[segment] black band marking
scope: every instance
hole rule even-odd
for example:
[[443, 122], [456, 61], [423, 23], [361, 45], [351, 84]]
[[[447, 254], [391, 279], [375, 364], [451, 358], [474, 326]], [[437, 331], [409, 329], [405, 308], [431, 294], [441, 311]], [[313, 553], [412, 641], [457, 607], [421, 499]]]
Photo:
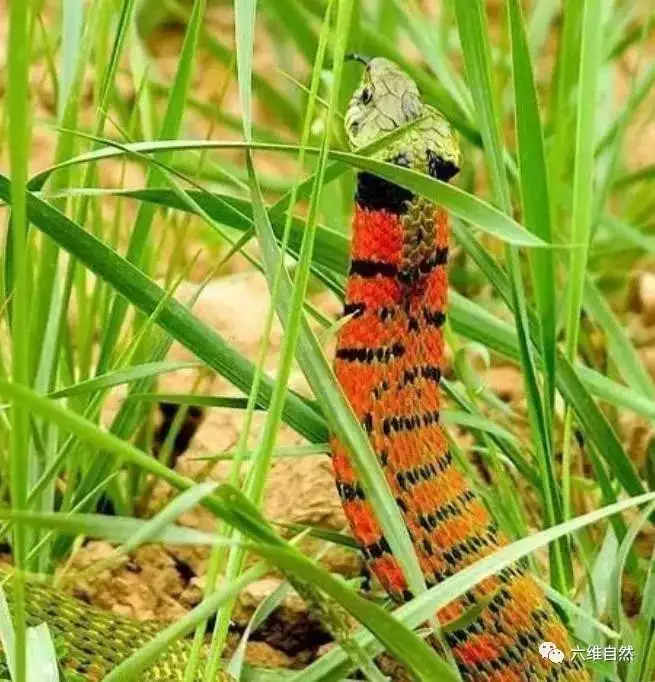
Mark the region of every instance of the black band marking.
[[395, 475], [396, 481], [400, 489], [406, 492], [413, 486], [430, 479], [436, 478], [439, 472], [443, 473], [452, 462], [452, 456], [448, 450], [442, 458], [436, 461], [420, 465], [410, 469], [405, 469], [397, 471]]
[[395, 309], [387, 306], [383, 306], [379, 311], [379, 315], [381, 322], [385, 322], [395, 317]]
[[441, 379], [441, 371], [439, 367], [435, 365], [423, 365], [421, 366], [417, 366], [404, 370], [402, 378], [398, 385], [399, 388], [404, 388], [408, 385], [414, 384], [419, 377], [438, 384]]
[[432, 271], [436, 266], [445, 266], [448, 260], [449, 252], [448, 247], [438, 247], [432, 255], [419, 264], [418, 268], [421, 274], [426, 274]]
[[378, 275], [386, 277], [395, 277], [397, 274], [397, 268], [394, 264], [390, 263], [371, 260], [355, 259], [351, 261], [350, 270], [350, 274], [360, 276], [364, 278], [372, 278]]
[[423, 313], [425, 321], [428, 325], [438, 328], [442, 327], [445, 322], [446, 316], [442, 311], [432, 311], [426, 307], [423, 309]]
[[448, 260], [449, 251], [448, 247], [439, 247], [434, 254], [433, 258], [435, 265], [445, 265]]
[[439, 422], [439, 410], [433, 410], [421, 414], [405, 415], [395, 416], [384, 418], [383, 423], [383, 431], [384, 435], [389, 436], [392, 432], [399, 433], [405, 431], [410, 431], [424, 427], [431, 426]]
[[356, 202], [363, 209], [374, 211], [385, 210], [392, 214], [403, 215], [408, 209], [408, 203], [413, 200], [414, 194], [410, 191], [384, 179], [367, 172], [359, 172], [357, 179]]
[[447, 182], [459, 172], [459, 167], [450, 160], [443, 159], [431, 150], [427, 150], [428, 172], [430, 176], [442, 181]]
[[362, 501], [365, 499], [365, 495], [359, 483], [351, 484], [345, 483], [338, 481], [336, 484], [337, 490], [341, 499], [345, 501], [351, 501], [358, 500]]
[[366, 560], [369, 561], [380, 558], [386, 554], [391, 554], [391, 549], [389, 543], [383, 535], [380, 540], [377, 542], [362, 546], [362, 552]]
[[351, 315], [355, 318], [361, 317], [366, 309], [366, 304], [361, 302], [357, 303], [350, 303], [345, 305], [343, 315], [345, 317]]
[[416, 282], [419, 278], [427, 275], [433, 271], [436, 267], [445, 265], [448, 261], [449, 251], [448, 247], [438, 247], [434, 253], [417, 264], [410, 264], [406, 269], [399, 271], [399, 278], [402, 283], [410, 285]]
[[[468, 505], [472, 500], [476, 499], [476, 495], [470, 490], [466, 490], [451, 501], [443, 504], [433, 510], [430, 515], [435, 518], [437, 522], [442, 523], [452, 517], [457, 517], [461, 516]], [[477, 550], [484, 544], [478, 537], [475, 536], [469, 539], [469, 544]], [[427, 480], [425, 476], [423, 480]]]
[[387, 380], [383, 379], [373, 390], [373, 395], [376, 400], [380, 400], [384, 393], [385, 393], [389, 390], [390, 386]]
[[396, 358], [402, 357], [405, 353], [405, 348], [401, 343], [396, 343], [391, 346], [374, 348], [367, 347], [353, 348], [339, 348], [336, 352], [336, 358], [342, 360], [350, 362], [358, 362], [370, 364], [375, 360], [382, 363], [387, 363]]

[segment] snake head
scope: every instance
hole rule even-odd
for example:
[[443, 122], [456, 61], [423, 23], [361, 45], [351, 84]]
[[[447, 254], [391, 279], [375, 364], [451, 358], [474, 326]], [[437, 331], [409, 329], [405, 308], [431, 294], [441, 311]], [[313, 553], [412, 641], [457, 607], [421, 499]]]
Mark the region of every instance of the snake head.
[[371, 143], [381, 136], [420, 117], [424, 107], [421, 97], [415, 82], [394, 63], [384, 58], [374, 58], [367, 62], [360, 84], [352, 96], [345, 118], [346, 130], [352, 147], [357, 148]]
[[460, 150], [456, 135], [451, 126], [439, 112], [424, 103], [416, 83], [395, 63], [385, 58], [374, 58], [370, 60], [354, 57], [366, 64], [360, 84], [353, 94], [345, 115], [345, 127], [351, 147], [355, 149], [371, 144], [384, 135], [420, 118], [424, 119], [409, 134], [393, 144], [385, 156], [391, 160], [402, 158], [403, 164], [447, 181], [460, 170]]

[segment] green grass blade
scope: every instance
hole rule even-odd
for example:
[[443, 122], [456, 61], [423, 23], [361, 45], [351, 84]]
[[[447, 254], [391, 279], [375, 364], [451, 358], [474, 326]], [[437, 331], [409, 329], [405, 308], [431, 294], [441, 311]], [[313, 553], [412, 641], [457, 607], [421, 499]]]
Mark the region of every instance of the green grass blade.
[[[266, 76], [254, 69], [252, 79], [252, 89], [259, 102], [274, 119], [275, 124], [275, 131], [279, 133], [280, 129], [295, 131], [301, 127], [301, 117], [299, 108], [286, 94], [272, 84]], [[227, 47], [215, 37], [208, 28], [203, 27], [200, 36], [200, 45], [217, 61], [230, 69], [234, 69], [235, 57], [233, 49]], [[187, 5], [172, 1], [167, 3], [174, 16], [185, 22], [189, 21], [189, 11]], [[242, 122], [238, 119], [234, 121], [237, 130], [242, 131]]]
[[[155, 537], [172, 525], [183, 515], [200, 504], [204, 498], [212, 494], [218, 486], [218, 482], [208, 481], [194, 486], [179, 494], [151, 519], [146, 522], [141, 528], [133, 533], [124, 543], [121, 547], [115, 550], [112, 557], [107, 557], [107, 563], [114, 557], [128, 554], [141, 545], [153, 542]], [[97, 571], [97, 565], [93, 568]]]
[[294, 44], [298, 51], [310, 65], [314, 63], [318, 42], [318, 37], [307, 18], [303, 5], [293, 0], [266, 0], [266, 4], [269, 10], [277, 16], [281, 30], [287, 32], [289, 40]]
[[16, 649], [16, 643], [15, 628], [7, 599], [3, 589], [0, 586], [0, 641], [2, 644], [2, 649], [7, 652], [6, 656], [8, 668], [12, 679], [17, 680]]
[[[328, 153], [331, 158], [345, 163], [354, 168], [369, 171], [413, 191], [430, 200], [441, 205], [455, 215], [475, 225], [489, 234], [513, 245], [531, 247], [545, 247], [544, 242], [524, 228], [510, 217], [474, 196], [458, 188], [415, 171], [389, 163], [347, 152], [332, 150]], [[30, 182], [31, 188], [39, 190], [51, 172], [71, 165], [120, 156], [127, 152], [148, 153], [178, 150], [222, 148], [227, 149], [258, 149], [274, 151], [295, 151], [297, 146], [260, 143], [178, 141], [125, 144], [125, 150], [110, 147], [83, 155], [35, 175]], [[318, 149], [306, 148], [305, 153], [318, 154]]]
[[252, 65], [257, 4], [256, 0], [244, 0], [235, 4], [235, 29], [236, 59], [243, 130], [245, 138], [249, 142], [252, 138]]
[[[604, 399], [611, 399], [613, 393], [621, 393], [621, 386], [585, 368], [575, 369], [561, 354], [558, 360], [557, 388], [573, 406], [584, 432], [594, 443], [625, 489], [633, 494], [642, 494], [644, 490], [634, 465], [622, 446], [620, 440], [606, 417], [595, 402], [580, 376], [585, 376], [587, 384], [603, 395]], [[514, 330], [506, 323], [502, 322], [480, 307], [455, 292], [450, 292], [450, 319], [454, 329], [459, 333], [486, 346], [492, 350], [515, 361], [519, 359], [518, 341]], [[655, 405], [643, 403], [637, 394], [631, 398], [624, 389], [622, 396], [625, 405], [630, 405], [632, 409], [639, 408], [650, 413]]]
[[424, 56], [434, 74], [436, 81], [445, 89], [456, 104], [470, 118], [472, 111], [470, 97], [459, 75], [449, 64], [447, 56], [435, 32], [432, 24], [419, 9], [414, 1], [406, 2], [400, 2], [400, 0], [391, 0], [390, 6], [395, 9], [408, 31], [414, 42]]
[[[328, 363], [318, 342], [305, 322], [299, 342], [297, 358], [319, 402], [329, 408], [326, 415], [334, 432], [349, 449], [363, 486], [391, 546], [402, 548], [404, 552], [396, 555], [405, 559], [407, 575], [415, 574], [423, 580], [409, 537], [390, 490], [366, 435], [359, 424]], [[268, 274], [274, 272], [280, 256], [266, 214], [262, 213], [261, 220], [255, 220]], [[289, 312], [291, 293], [291, 283], [285, 278], [278, 308], [279, 315], [285, 325]]]
[[[40, 229], [44, 229], [94, 271], [108, 281], [144, 312], [150, 315], [165, 294], [143, 275], [54, 209], [35, 197], [29, 196], [32, 220]], [[654, 407], [629, 390], [588, 370], [578, 377], [570, 364], [558, 373], [558, 385], [572, 400], [578, 416], [586, 426], [593, 425], [588, 434], [609, 462], [621, 463], [617, 471], [626, 473], [619, 478], [623, 485], [634, 491], [641, 490], [641, 485], [612, 428], [589, 394], [589, 388], [609, 402], [619, 400], [620, 405], [651, 416]], [[238, 355], [230, 351], [223, 361], [222, 356], [227, 349], [220, 337], [193, 318], [186, 309], [171, 301], [166, 306], [159, 323], [204, 361], [246, 391], [250, 385], [253, 369]], [[510, 327], [472, 303], [451, 292], [450, 317], [457, 331], [471, 339], [479, 341], [507, 357], [518, 359], [516, 336]], [[325, 424], [308, 407], [298, 404], [298, 410], [290, 408], [285, 419], [313, 442], [324, 442], [326, 438]], [[9, 183], [0, 176], [0, 198], [10, 201]], [[346, 249], [346, 240], [337, 234], [335, 244], [342, 244]], [[262, 404], [266, 404], [267, 388], [265, 384], [262, 388]], [[347, 255], [345, 251], [341, 261], [346, 262]], [[295, 403], [290, 395], [287, 401]], [[241, 376], [241, 367], [246, 373]]]
[[[501, 334], [497, 327], [497, 320], [487, 317], [481, 327], [477, 326], [481, 321], [482, 310], [473, 303], [466, 302], [466, 313], [460, 308], [465, 304], [458, 296], [452, 302], [452, 312], [456, 317], [458, 331], [469, 338], [479, 338], [479, 329], [494, 329], [492, 333], [484, 336], [484, 343], [489, 344], [507, 357], [516, 358], [515, 336], [503, 346], [498, 346], [502, 339], [512, 337], [512, 331], [508, 326]], [[580, 377], [588, 390], [609, 403], [628, 408], [653, 419], [655, 403], [643, 399], [633, 391], [586, 368], [579, 367]], [[318, 227], [316, 246], [313, 256], [317, 263], [331, 270], [343, 273], [347, 272], [348, 254], [348, 242], [344, 235], [324, 227]], [[484, 249], [478, 249], [476, 241], [465, 228], [459, 229], [455, 223], [455, 232], [469, 253], [475, 253], [476, 261], [480, 264], [480, 257], [484, 256], [486, 265], [485, 274], [509, 302], [511, 296], [505, 274], [495, 266], [494, 261]], [[183, 204], [169, 190], [134, 190], [126, 194], [145, 200], [154, 201], [168, 207], [184, 208]], [[195, 202], [199, 203], [217, 221], [230, 221], [230, 214], [221, 202], [214, 201], [212, 195], [190, 192]], [[302, 223], [298, 221], [293, 223], [290, 243], [293, 251], [298, 252], [302, 238]], [[252, 216], [252, 206], [248, 201], [223, 195], [222, 199], [232, 203], [244, 215]], [[279, 220], [271, 224], [279, 241], [284, 227]], [[231, 222], [231, 226], [237, 229], [248, 229], [249, 222]], [[471, 323], [466, 322], [466, 316], [470, 316]]]
[[[584, 0], [583, 5], [581, 55], [577, 108], [577, 122], [573, 188], [573, 201], [570, 236], [568, 242], [571, 249], [568, 267], [567, 287], [567, 298], [565, 302], [565, 356], [571, 364], [577, 357], [581, 313], [592, 223], [594, 179], [594, 152], [596, 137], [597, 99], [599, 84], [599, 74], [602, 60], [603, 14], [604, 3]], [[568, 412], [565, 422], [563, 450], [562, 493], [565, 518], [571, 514], [570, 487], [572, 415]]]
[[576, 0], [566, 0], [563, 4], [563, 19], [560, 31], [556, 67], [553, 71], [551, 86], [553, 93], [551, 100], [551, 122], [554, 128], [553, 142], [550, 148], [550, 180], [553, 220], [560, 218], [560, 206], [567, 190], [566, 182], [568, 175], [568, 168], [572, 156], [573, 140], [572, 131], [575, 127], [576, 113], [571, 101], [577, 83], [580, 58], [580, 31], [583, 3]]
[[609, 597], [609, 610], [615, 629], [622, 633], [623, 639], [630, 640], [632, 633], [632, 629], [624, 610], [622, 588], [627, 561], [637, 537], [649, 523], [650, 518], [655, 510], [655, 504], [651, 503], [634, 519], [620, 545], [616, 560], [611, 572], [610, 583], [612, 587]]
[[29, 652], [28, 667], [28, 682], [59, 682], [60, 678], [56, 654], [55, 645], [46, 623], [28, 629], [27, 636], [27, 647]]
[[[486, 577], [494, 574], [525, 556], [568, 534], [631, 508], [647, 504], [655, 500], [655, 493], [650, 493], [611, 505], [602, 508], [514, 542], [491, 555], [482, 559], [439, 584], [429, 589], [426, 593], [397, 609], [394, 613], [397, 619], [411, 627], [415, 627], [423, 623], [435, 612], [463, 594]], [[293, 682], [319, 682], [330, 669], [335, 668], [345, 660], [344, 652], [335, 647], [311, 666], [296, 675]], [[353, 636], [359, 639], [361, 646], [369, 646], [373, 643], [369, 635], [360, 631]], [[380, 649], [373, 649], [373, 654]]]
[[[62, 288], [57, 282], [61, 268], [59, 248], [50, 239], [42, 238], [37, 261], [38, 265], [35, 289], [33, 295], [30, 334], [33, 339], [48, 339], [48, 343], [39, 346], [32, 363], [31, 370], [40, 386], [46, 390], [53, 385], [57, 371], [56, 360], [63, 340], [65, 313], [69, 306], [75, 268], [75, 261], [68, 262], [66, 282]], [[66, 98], [59, 101], [58, 122], [63, 128], [58, 132], [54, 157], [57, 163], [75, 156], [78, 143], [76, 136], [68, 132], [76, 128], [82, 101], [85, 75], [94, 46], [98, 23], [106, 10], [109, 0], [103, 0], [97, 11], [84, 12], [82, 7], [68, 2], [67, 13], [76, 25], [86, 18], [81, 35], [76, 35], [75, 28], [67, 37], [72, 41], [71, 50], [63, 53], [68, 62], [62, 64], [68, 83], [65, 88]], [[67, 169], [52, 179], [51, 190], [55, 192], [68, 187], [72, 180], [71, 169]], [[66, 200], [59, 200], [56, 204], [61, 210], [65, 210]]]
[[179, 370], [199, 367], [199, 363], [186, 361], [163, 361], [131, 366], [125, 369], [111, 372], [77, 384], [60, 389], [49, 394], [53, 398], [62, 398], [94, 392], [99, 390], [113, 387]]
[[[169, 403], [180, 405], [223, 408], [230, 409], [246, 409], [248, 401], [244, 398], [217, 396], [210, 396], [191, 394], [165, 393], [133, 393], [126, 399], [156, 403]], [[256, 405], [255, 410], [262, 408]]]
[[[21, 521], [35, 528], [44, 528], [78, 536], [80, 535], [116, 543], [131, 543], [136, 536], [147, 537], [149, 541], [171, 545], [188, 546], [212, 546], [216, 544], [225, 544], [225, 539], [211, 533], [172, 524], [148, 528], [149, 521], [130, 517], [108, 516], [96, 514], [25, 511], [21, 512], [11, 509], [1, 509], [0, 516], [3, 520]], [[191, 486], [188, 491], [195, 490]]]
[[628, 675], [627, 682], [645, 682], [652, 677], [655, 672], [655, 629], [653, 625], [655, 621], [655, 552], [654, 550], [648, 569], [648, 573], [643, 591], [642, 601], [636, 629], [635, 654], [636, 661], [640, 662], [640, 666], [632, 666]]
[[226, 672], [236, 679], [242, 679], [248, 642], [252, 633], [279, 607], [289, 595], [292, 589], [288, 582], [282, 582], [275, 590], [262, 601], [258, 605], [254, 611], [242, 635], [238, 645], [231, 657]]
[[586, 434], [593, 442], [623, 487], [633, 495], [644, 493], [644, 488], [634, 464], [625, 451], [616, 433], [603, 413], [597, 406], [573, 367], [563, 355], [561, 355], [559, 373], [558, 388], [568, 403], [572, 405], [578, 419]]
[[593, 205], [592, 201], [594, 182], [594, 156], [593, 152], [596, 135], [596, 102], [602, 53], [602, 33], [603, 3], [584, 0], [582, 55], [580, 67], [580, 85], [578, 95], [578, 118], [576, 138], [576, 152], [573, 193], [573, 204], [569, 244], [571, 248], [568, 277], [569, 282], [566, 321], [566, 356], [571, 362], [576, 358], [579, 334], [579, 318], [582, 307], [583, 291], [590, 236]]
[[484, 232], [503, 241], [517, 246], [534, 247], [545, 247], [544, 242], [536, 236], [529, 232], [506, 214], [499, 211], [480, 199], [456, 187], [412, 170], [381, 161], [343, 152], [332, 152], [333, 158], [341, 160], [358, 169], [371, 172], [406, 188], [442, 206], [456, 216], [474, 225]]
[[584, 292], [584, 302], [585, 308], [604, 330], [607, 337], [608, 352], [619, 372], [629, 386], [651, 400], [655, 399], [655, 383], [643, 363], [638, 353], [628, 338], [619, 321], [598, 289], [589, 278], [586, 278]]
[[77, 58], [81, 48], [84, 19], [84, 7], [73, 0], [64, 0], [63, 5], [62, 48], [60, 54], [59, 86], [57, 107], [58, 117], [61, 121], [64, 115], [65, 106], [74, 83]]
[[[214, 494], [204, 498], [201, 503], [211, 512], [237, 528], [256, 544], [249, 545], [248, 549], [271, 561], [301, 581], [294, 580], [294, 585], [310, 602], [317, 598], [313, 591], [318, 588], [337, 601], [370, 629], [385, 646], [408, 666], [418, 680], [433, 682], [456, 679], [434, 650], [413, 633], [403, 628], [383, 609], [356, 594], [275, 534], [256, 508], [237, 489], [221, 484]], [[70, 430], [92, 445], [161, 478], [179, 490], [187, 490], [195, 485], [193, 481], [173, 471], [128, 443], [104, 431], [86, 419], [27, 388], [0, 381], [0, 393], [13, 401], [29, 406], [32, 413], [55, 423], [64, 430]], [[161, 643], [188, 631], [212, 613], [206, 609], [200, 614], [176, 622], [160, 636], [158, 651], [161, 651]], [[140, 650], [135, 655], [138, 660], [143, 660], [144, 652]], [[148, 649], [148, 657], [154, 655], [156, 647]]]
[[167, 648], [169, 644], [191, 632], [199, 624], [211, 617], [220, 607], [224, 603], [233, 598], [250, 583], [262, 577], [269, 570], [267, 565], [260, 563], [246, 571], [239, 578], [215, 591], [191, 611], [175, 621], [162, 630], [145, 646], [137, 650], [128, 658], [117, 666], [104, 678], [103, 682], [119, 682], [143, 679], [143, 674]]
[[[264, 426], [264, 430], [247, 486], [247, 495], [256, 505], [260, 504], [280, 421], [290, 366], [296, 342], [292, 335], [286, 335], [284, 340], [279, 373], [271, 399], [270, 407]], [[306, 145], [310, 135], [310, 123], [313, 117], [319, 82], [327, 47], [332, 4], [328, 4], [320, 37], [301, 142], [302, 146]], [[228, 634], [230, 617], [234, 604], [229, 602], [218, 615], [218, 621], [213, 633], [211, 646], [205, 671], [205, 679], [209, 681], [216, 676], [222, 651]], [[240, 434], [231, 474], [231, 479], [235, 484], [241, 476], [241, 465], [249, 438], [259, 374], [255, 378], [249, 398], [245, 423]], [[276, 269], [271, 292], [271, 301], [264, 324], [259, 352], [258, 370], [262, 367], [269, 345], [269, 340], [274, 318], [275, 301], [279, 294], [279, 287], [283, 273], [282, 259]], [[241, 90], [250, 89], [251, 67], [248, 61], [254, 47], [246, 38], [240, 37], [237, 26], [237, 51], [247, 52], [242, 61], [246, 61], [245, 67], [239, 71], [239, 86]], [[227, 581], [233, 580], [242, 571], [245, 555], [243, 548], [237, 547], [230, 552], [224, 573]], [[258, 197], [259, 190], [251, 156], [249, 151], [245, 154], [251, 196]], [[212, 580], [216, 581], [220, 564], [225, 561], [215, 552], [210, 565]], [[282, 241], [284, 249], [288, 242], [292, 222], [290, 214], [285, 223]], [[249, 115], [246, 111], [244, 121], [244, 137], [251, 139]], [[192, 678], [196, 662], [192, 660], [185, 673], [187, 680]], [[303, 166], [304, 152], [301, 147], [298, 163], [299, 169]], [[292, 189], [291, 206], [297, 186], [297, 181]], [[303, 300], [295, 314], [302, 315]], [[199, 630], [196, 634], [196, 653], [200, 635]], [[302, 237], [304, 245], [307, 233]], [[242, 97], [242, 103], [249, 97]], [[254, 23], [254, 12], [251, 18]]]
[[[549, 245], [553, 240], [550, 212], [550, 202], [545, 150], [539, 110], [539, 104], [528, 43], [519, 0], [507, 0], [511, 38], [515, 105], [521, 193], [525, 227]], [[540, 347], [545, 369], [546, 395], [545, 402], [551, 414], [554, 408], [556, 344], [556, 321], [555, 270], [552, 249], [542, 249], [529, 252], [531, 276], [536, 305], [540, 321]]]
[[484, 146], [491, 183], [497, 204], [506, 212], [510, 206], [510, 199], [504, 164], [504, 152], [500, 135], [495, 89], [493, 85], [491, 57], [486, 12], [484, 5], [477, 0], [467, 3], [461, 0], [455, 0], [454, 4], [457, 20], [458, 30], [466, 67], [466, 71], [476, 110], [476, 116]]
[[[31, 287], [31, 273], [27, 266], [27, 237], [28, 223], [26, 201], [26, 188], [31, 134], [29, 108], [30, 23], [31, 16], [30, 3], [14, 2], [9, 9], [9, 30], [7, 52], [7, 105], [8, 109], [7, 128], [9, 143], [9, 159], [12, 182], [11, 195], [4, 198], [12, 204], [12, 232], [11, 249], [15, 265], [11, 306], [12, 316], [12, 378], [16, 383], [28, 385], [29, 379], [29, 345], [19, 332], [28, 328], [28, 293]], [[28, 490], [29, 444], [29, 411], [23, 406], [17, 405], [12, 408], [11, 421], [10, 488], [12, 507], [19, 509], [26, 508]], [[13, 623], [15, 630], [14, 646], [10, 647], [15, 661], [15, 682], [26, 682], [26, 620], [24, 580], [19, 570], [14, 581], [15, 602]], [[17, 569], [25, 569], [29, 541], [20, 522], [14, 528], [12, 552]]]

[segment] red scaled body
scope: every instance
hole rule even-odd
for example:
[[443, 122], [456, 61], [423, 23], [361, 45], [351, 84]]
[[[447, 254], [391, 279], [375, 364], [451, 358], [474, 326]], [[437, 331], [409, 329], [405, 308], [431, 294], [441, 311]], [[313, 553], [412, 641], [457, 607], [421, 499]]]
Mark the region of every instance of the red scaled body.
[[[433, 208], [430, 254], [422, 248], [420, 259], [410, 247], [407, 215], [357, 206], [354, 220], [350, 274], [346, 294], [346, 314], [353, 315], [339, 333], [335, 372], [373, 446], [406, 523], [428, 585], [434, 585], [493, 551], [505, 542], [483, 504], [453, 460], [439, 419], [441, 407], [440, 382], [444, 347], [443, 328], [447, 299], [448, 215], [442, 210]], [[463, 678], [468, 681], [527, 682], [551, 680], [588, 681], [580, 660], [571, 661], [571, 649], [566, 629], [531, 576], [518, 566], [512, 566], [482, 583], [438, 613], [441, 622], [451, 621], [482, 600], [490, 600], [479, 616], [468, 628], [447, 635]], [[399, 600], [410, 598], [405, 578], [386, 541], [350, 463], [347, 450], [337, 441], [333, 442], [333, 465], [338, 488], [348, 520], [373, 573], [393, 597]], [[541, 642], [552, 641], [567, 656], [562, 663], [554, 663], [538, 654]]]

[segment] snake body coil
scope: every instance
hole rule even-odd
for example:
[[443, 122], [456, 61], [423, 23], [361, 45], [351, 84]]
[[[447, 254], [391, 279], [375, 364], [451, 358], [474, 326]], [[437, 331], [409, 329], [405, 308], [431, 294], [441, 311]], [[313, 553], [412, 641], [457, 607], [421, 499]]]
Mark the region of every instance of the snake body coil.
[[[453, 460], [439, 418], [441, 403], [439, 387], [444, 346], [442, 327], [446, 314], [449, 219], [445, 211], [408, 191], [363, 171], [358, 178], [350, 270], [346, 293], [345, 313], [352, 316], [340, 330], [335, 363], [336, 374], [375, 450], [412, 539], [427, 585], [435, 585], [506, 543], [484, 505]], [[464, 681], [529, 682], [544, 680], [588, 681], [580, 660], [571, 660], [571, 648], [565, 627], [529, 573], [516, 564], [487, 579], [438, 613], [441, 622], [451, 621], [488, 597], [490, 601], [470, 626], [446, 635]], [[361, 85], [354, 94], [346, 118], [347, 131], [354, 148], [371, 143], [385, 133], [421, 118], [401, 139], [379, 154], [379, 158], [447, 181], [459, 170], [459, 148], [450, 127], [440, 114], [423, 104], [415, 84], [395, 65], [383, 58], [368, 62]], [[411, 598], [403, 572], [392, 553], [362, 489], [343, 445], [334, 441], [332, 461], [338, 490], [348, 519], [370, 567], [390, 595], [399, 600]], [[550, 640], [567, 655], [559, 665], [539, 656], [539, 644]]]
[[[55, 644], [59, 662], [67, 682], [99, 682], [117, 666], [154, 638], [166, 624], [158, 621], [141, 621], [92, 607], [53, 588], [30, 581], [26, 596], [26, 605], [29, 627], [47, 623]], [[139, 682], [183, 682], [186, 667], [191, 651], [191, 640], [177, 639], [154, 664], [140, 675]], [[12, 580], [8, 580], [2, 585], [11, 607], [13, 601]], [[231, 682], [231, 678], [220, 672], [216, 682]], [[203, 670], [201, 669], [193, 680], [199, 682], [203, 680]], [[8, 675], [0, 662], [0, 678], [5, 679], [2, 674]], [[0, 574], [5, 574], [7, 569], [1, 568]]]

